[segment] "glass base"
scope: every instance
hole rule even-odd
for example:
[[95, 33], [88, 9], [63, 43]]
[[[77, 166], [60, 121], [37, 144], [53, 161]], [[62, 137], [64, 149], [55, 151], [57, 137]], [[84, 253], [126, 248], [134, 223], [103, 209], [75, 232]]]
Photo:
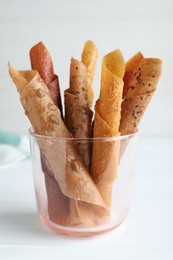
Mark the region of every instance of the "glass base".
[[126, 218], [128, 214], [128, 210], [124, 210], [123, 214], [116, 219], [111, 219], [111, 217], [106, 220], [105, 223], [96, 227], [87, 227], [83, 225], [77, 225], [73, 227], [69, 226], [64, 226], [58, 225], [52, 222], [45, 213], [43, 214], [39, 213], [39, 216], [44, 225], [48, 226], [47, 227], [55, 232], [66, 235], [72, 237], [80, 237], [97, 235], [105, 233], [111, 230], [116, 228], [122, 224]]

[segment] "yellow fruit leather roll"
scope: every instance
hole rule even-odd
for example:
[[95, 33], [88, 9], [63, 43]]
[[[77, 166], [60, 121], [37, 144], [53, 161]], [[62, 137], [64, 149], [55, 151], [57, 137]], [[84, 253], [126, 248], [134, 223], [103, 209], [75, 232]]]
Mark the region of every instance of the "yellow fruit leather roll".
[[87, 70], [87, 79], [88, 97], [88, 104], [91, 109], [93, 104], [94, 98], [94, 92], [92, 86], [93, 84], [96, 67], [96, 65], [98, 57], [98, 50], [95, 44], [91, 40], [87, 40], [89, 41], [86, 41], [84, 46], [81, 59], [82, 63], [86, 66]]
[[[116, 50], [104, 56], [102, 63], [101, 84], [100, 95], [95, 107], [95, 116], [93, 132], [93, 138], [104, 138], [117, 137], [120, 135], [119, 130], [120, 119], [123, 88], [123, 78], [125, 69], [125, 65], [123, 57], [120, 50]], [[92, 154], [91, 171], [91, 175], [106, 205], [107, 209], [110, 209], [111, 204], [112, 190], [112, 186], [115, 179], [116, 179], [117, 173], [119, 150], [119, 141], [114, 141], [113, 139], [107, 142], [94, 140]]]

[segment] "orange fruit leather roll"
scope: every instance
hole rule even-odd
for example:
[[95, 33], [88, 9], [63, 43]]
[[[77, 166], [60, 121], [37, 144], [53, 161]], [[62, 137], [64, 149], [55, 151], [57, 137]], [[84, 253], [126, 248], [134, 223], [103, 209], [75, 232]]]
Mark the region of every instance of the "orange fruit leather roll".
[[50, 91], [51, 96], [53, 101], [55, 105], [57, 105], [61, 112], [62, 114], [62, 109], [61, 96], [60, 92], [59, 81], [58, 76], [54, 74], [54, 72], [53, 63], [50, 55], [47, 49], [43, 43], [41, 42], [38, 43], [30, 49], [30, 56], [31, 66], [32, 70], [36, 70], [39, 72], [40, 76], [44, 81], [46, 85]]
[[[43, 81], [37, 71], [17, 71], [13, 69], [11, 65], [9, 65], [9, 72], [12, 79], [16, 86], [20, 96], [20, 100], [27, 116], [32, 124], [35, 134], [54, 137], [61, 137], [54, 142], [53, 139], [48, 138], [43, 140], [38, 138], [38, 143], [40, 148], [48, 163], [46, 164], [50, 167], [53, 176], [57, 182], [63, 194], [69, 198], [79, 202], [94, 205], [100, 209], [105, 209], [105, 204], [96, 186], [84, 165], [81, 157], [78, 153], [76, 146], [70, 142], [66, 142], [65, 138], [71, 138], [72, 136], [67, 129], [61, 117], [61, 114], [59, 109], [53, 102], [48, 89]], [[58, 160], [56, 159], [58, 154]]]
[[[52, 61], [51, 56], [43, 43], [40, 42], [31, 48], [30, 52], [30, 56], [31, 66], [33, 70], [37, 70], [40, 76], [43, 80], [48, 88], [50, 92], [51, 97], [55, 105], [57, 105], [60, 110], [62, 115], [62, 107], [60, 91], [58, 76], [54, 74], [53, 62]], [[44, 172], [45, 178], [46, 192], [47, 190], [48, 211], [49, 217], [54, 223], [59, 224], [65, 225], [67, 221], [68, 215], [69, 203], [69, 199], [65, 196], [63, 194], [57, 182], [53, 176], [52, 171], [48, 166], [46, 160], [44, 156], [41, 151], [41, 157], [42, 171]], [[61, 208], [61, 210], [58, 209]]]
[[[125, 66], [124, 60], [120, 50], [116, 50], [104, 56], [102, 61], [101, 82], [100, 96], [96, 103], [95, 110], [95, 116], [93, 132], [93, 138], [102, 138], [117, 137], [120, 135], [119, 130], [120, 119], [123, 88], [123, 78], [124, 74]], [[119, 141], [106, 141], [108, 142], [94, 140], [93, 145], [91, 167], [91, 175], [105, 203], [108, 210], [109, 211], [111, 204], [112, 191], [112, 187], [113, 183], [117, 176], [117, 172], [119, 152]]]

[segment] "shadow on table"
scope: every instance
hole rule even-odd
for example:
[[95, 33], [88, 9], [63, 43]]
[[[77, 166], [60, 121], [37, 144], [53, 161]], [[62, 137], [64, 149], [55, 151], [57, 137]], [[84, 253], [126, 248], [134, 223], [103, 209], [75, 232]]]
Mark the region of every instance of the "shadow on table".
[[[6, 212], [1, 212], [0, 210], [0, 230], [2, 226], [4, 231], [5, 228], [5, 233], [9, 233], [12, 240], [16, 235], [17, 233], [18, 237], [23, 238], [23, 242], [31, 237], [33, 239], [31, 240], [39, 239], [43, 240], [52, 239], [54, 240], [56, 238], [61, 237], [61, 239], [71, 240], [72, 238], [63, 234], [60, 234], [54, 231], [43, 225], [43, 224], [39, 218], [37, 212], [23, 212], [20, 208], [19, 212], [10, 211]], [[0, 242], [2, 238], [0, 233]], [[73, 240], [78, 238], [74, 236]], [[82, 238], [85, 239], [85, 237]]]
[[18, 234], [19, 233], [22, 233], [26, 235], [31, 235], [31, 232], [34, 236], [38, 235], [39, 236], [41, 235], [42, 237], [51, 235], [51, 231], [42, 224], [38, 217], [37, 212], [21, 212], [21, 209], [20, 212], [10, 212], [4, 213], [6, 212], [0, 212], [0, 226], [7, 229], [11, 229], [11, 232], [17, 229]]

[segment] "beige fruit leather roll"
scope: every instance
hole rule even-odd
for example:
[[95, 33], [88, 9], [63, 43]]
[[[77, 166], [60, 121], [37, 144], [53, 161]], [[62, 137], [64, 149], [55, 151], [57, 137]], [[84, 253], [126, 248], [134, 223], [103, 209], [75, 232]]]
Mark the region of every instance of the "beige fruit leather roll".
[[[124, 135], [134, 133], [137, 129], [137, 127], [151, 99], [156, 89], [157, 84], [161, 75], [162, 60], [155, 58], [145, 58], [139, 53], [138, 53], [128, 61], [124, 79], [124, 90], [121, 115], [120, 129], [121, 135]], [[135, 59], [137, 62], [135, 67]]]
[[[105, 204], [95, 184], [83, 164], [82, 159], [79, 155], [76, 148], [70, 141], [66, 143], [65, 138], [73, 138], [65, 126], [58, 108], [54, 104], [51, 98], [49, 91], [45, 86], [45, 84], [39, 75], [37, 71], [15, 71], [9, 64], [9, 72], [11, 77], [15, 84], [20, 95], [20, 100], [29, 119], [33, 127], [35, 134], [54, 137], [62, 137], [54, 142], [53, 139], [48, 138], [43, 140], [38, 138], [39, 145], [50, 166], [54, 177], [59, 185], [61, 190], [65, 196], [83, 202], [92, 204], [100, 208], [105, 208]], [[58, 160], [58, 165], [57, 162], [57, 155], [59, 155]]]
[[[121, 114], [120, 129], [121, 135], [127, 135], [136, 132], [140, 121], [141, 120], [156, 89], [159, 79], [161, 75], [162, 61], [156, 58], [144, 58], [142, 54], [139, 52], [133, 56], [126, 64], [126, 68], [124, 78], [124, 86], [122, 107]], [[128, 145], [128, 141], [124, 140], [121, 144], [120, 151], [120, 155], [119, 159], [120, 161]]]
[[[70, 68], [70, 84], [69, 88], [65, 90], [64, 100], [65, 102], [65, 124], [68, 130], [72, 133], [73, 137], [78, 138], [91, 138], [91, 129], [92, 111], [89, 109], [88, 102], [87, 75], [87, 70], [85, 66], [79, 61], [73, 58], [72, 57]], [[82, 158], [85, 166], [89, 171], [90, 159], [90, 148], [89, 143], [82, 141], [77, 143], [78, 151]], [[70, 206], [69, 223], [72, 225], [76, 225], [82, 223], [82, 221], [79, 215], [78, 209], [77, 202], [70, 200]]]
[[119, 50], [115, 50], [104, 57], [102, 63], [101, 82], [101, 86], [100, 95], [95, 107], [95, 116], [93, 134], [93, 138], [105, 138], [112, 137], [112, 139], [106, 142], [100, 140], [95, 140], [93, 144], [92, 156], [91, 169], [91, 175], [108, 209], [110, 209], [111, 204], [112, 190], [112, 186], [115, 179], [116, 179], [117, 173], [119, 150], [119, 141], [114, 141], [113, 137], [117, 137], [120, 135], [119, 130], [121, 107], [123, 87], [123, 79], [125, 67], [123, 56]]
[[88, 97], [88, 104], [91, 109], [93, 104], [94, 98], [94, 92], [92, 86], [94, 78], [96, 68], [96, 64], [98, 57], [98, 50], [95, 44], [90, 40], [89, 40], [85, 42], [84, 48], [82, 54], [81, 60], [84, 65], [86, 66], [87, 70], [87, 79]]
[[[65, 104], [65, 124], [67, 128], [72, 134], [76, 138], [90, 138], [92, 129], [91, 130], [92, 124], [92, 112], [89, 108], [88, 103], [87, 77], [87, 71], [85, 66], [79, 61], [73, 58], [71, 59], [70, 74], [70, 86], [65, 92], [65, 98], [64, 96]], [[78, 150], [83, 159], [85, 165], [89, 170], [90, 160], [90, 150], [89, 143], [84, 143], [86, 142], [82, 141], [78, 144]]]

